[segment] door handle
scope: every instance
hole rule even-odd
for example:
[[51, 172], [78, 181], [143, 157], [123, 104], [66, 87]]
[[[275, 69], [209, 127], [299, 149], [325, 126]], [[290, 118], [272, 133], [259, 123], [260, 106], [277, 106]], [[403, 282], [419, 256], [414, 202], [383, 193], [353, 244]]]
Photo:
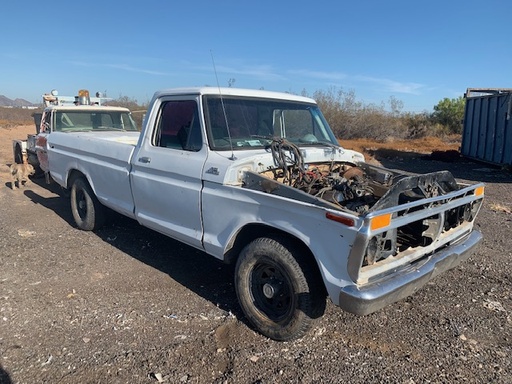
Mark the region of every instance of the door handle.
[[139, 162], [144, 163], [149, 163], [151, 162], [151, 158], [147, 157], [140, 157], [138, 160]]

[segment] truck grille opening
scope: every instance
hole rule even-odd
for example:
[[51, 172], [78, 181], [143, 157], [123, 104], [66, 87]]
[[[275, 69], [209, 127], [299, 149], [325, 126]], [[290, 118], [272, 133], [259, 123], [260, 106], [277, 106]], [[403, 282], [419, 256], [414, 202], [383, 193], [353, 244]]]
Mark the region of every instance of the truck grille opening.
[[444, 229], [447, 230], [454, 228], [466, 221], [469, 222], [473, 221], [476, 213], [475, 208], [475, 202], [464, 205], [451, 209], [446, 212], [445, 217]]
[[[400, 253], [412, 248], [423, 247], [429, 246], [445, 233], [454, 229], [466, 222], [472, 222], [475, 218], [482, 202], [482, 199], [475, 201], [452, 208], [441, 214], [434, 215], [423, 219], [412, 222], [397, 228], [382, 233], [372, 237], [369, 242], [365, 253], [362, 267], [372, 265], [391, 256], [396, 256]], [[398, 215], [402, 215], [406, 212], [399, 212]], [[420, 209], [428, 209], [428, 207], [423, 207]]]

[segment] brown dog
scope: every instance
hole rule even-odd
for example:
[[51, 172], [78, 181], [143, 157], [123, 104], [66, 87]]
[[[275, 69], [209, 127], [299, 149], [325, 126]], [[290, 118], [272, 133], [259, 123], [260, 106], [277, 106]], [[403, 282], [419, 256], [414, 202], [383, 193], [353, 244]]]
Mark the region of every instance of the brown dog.
[[28, 176], [32, 176], [35, 172], [34, 167], [30, 164], [12, 164], [10, 167], [11, 180], [11, 184], [13, 191], [16, 187], [15, 181], [19, 182], [18, 183], [18, 188], [22, 186], [24, 180], [26, 184], [29, 181]]

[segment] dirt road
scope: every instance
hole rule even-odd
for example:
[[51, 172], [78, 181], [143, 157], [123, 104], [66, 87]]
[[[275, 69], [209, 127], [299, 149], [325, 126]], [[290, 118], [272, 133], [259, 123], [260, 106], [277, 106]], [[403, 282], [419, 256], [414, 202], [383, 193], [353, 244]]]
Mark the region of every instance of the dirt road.
[[505, 383], [512, 381], [512, 174], [466, 161], [451, 163], [428, 161], [412, 156], [380, 160], [386, 166], [412, 171], [450, 169], [458, 179], [487, 182], [486, 199], [476, 223], [484, 235], [484, 242], [476, 254], [461, 266], [439, 277], [411, 297], [366, 317], [356, 317], [328, 304], [326, 313], [308, 336], [293, 342], [274, 342], [255, 333], [245, 321], [237, 303], [232, 282], [232, 267], [224, 265], [202, 253], [141, 227], [133, 221], [113, 215], [107, 227], [95, 233], [75, 229], [69, 208], [69, 200], [61, 190], [37, 180], [21, 190], [13, 191], [7, 178], [7, 165], [12, 162], [11, 138], [23, 138], [33, 127], [0, 129], [0, 383], [333, 383], [337, 382], [366, 383], [484, 382]]

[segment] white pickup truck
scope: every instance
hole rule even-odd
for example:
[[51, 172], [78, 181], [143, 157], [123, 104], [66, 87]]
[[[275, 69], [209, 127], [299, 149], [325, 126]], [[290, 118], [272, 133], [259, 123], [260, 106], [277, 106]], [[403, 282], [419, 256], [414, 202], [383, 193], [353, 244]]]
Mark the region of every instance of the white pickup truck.
[[324, 312], [327, 295], [337, 306], [356, 314], [368, 314], [413, 293], [436, 275], [455, 266], [472, 254], [482, 236], [473, 226], [484, 197], [484, 184], [460, 184], [446, 171], [420, 175], [410, 175], [366, 164], [361, 153], [341, 148], [314, 100], [289, 94], [250, 90], [209, 87], [165, 90], [155, 93], [148, 110], [141, 133], [125, 131], [117, 127], [53, 132], [47, 138], [50, 176], [64, 188], [70, 189], [71, 208], [77, 227], [91, 231], [102, 225], [106, 207], [135, 219], [141, 224], [203, 251], [223, 261], [236, 263], [235, 288], [243, 312], [258, 331], [275, 340], [288, 340], [303, 336]]
[[33, 114], [36, 121], [36, 134], [28, 134], [26, 140], [19, 139], [13, 140], [13, 146], [14, 162], [19, 164], [24, 163], [30, 163], [39, 175], [48, 174], [49, 170], [47, 151], [47, 136], [54, 131], [62, 131], [86, 129], [93, 127], [97, 130], [102, 126], [121, 127], [125, 130], [137, 130], [136, 124], [132, 118], [130, 110], [126, 108], [101, 105], [109, 99], [98, 94], [94, 97], [90, 97], [88, 90], [80, 90], [77, 96], [60, 96], [54, 89], [51, 93], [42, 95], [44, 107], [42, 114], [36, 119], [37, 114]]

